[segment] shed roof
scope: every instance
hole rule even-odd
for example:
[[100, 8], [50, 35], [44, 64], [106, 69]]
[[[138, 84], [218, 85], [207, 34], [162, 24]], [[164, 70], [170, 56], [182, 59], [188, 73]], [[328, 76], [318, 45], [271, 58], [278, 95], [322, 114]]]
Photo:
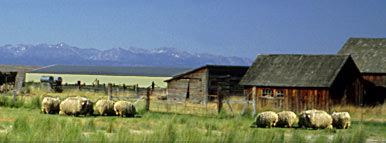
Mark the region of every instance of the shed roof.
[[240, 82], [241, 85], [260, 86], [283, 87], [314, 87], [327, 88], [331, 86], [334, 80], [345, 63], [351, 56], [345, 55], [259, 55], [247, 72]]
[[54, 65], [27, 72], [30, 73], [42, 73], [63, 74], [77, 74], [98, 75], [106, 75], [127, 76], [144, 76], [165, 77], [170, 77], [175, 74], [191, 69], [192, 68], [187, 68], [165, 67], [124, 67], [102, 66], [82, 66], [58, 65]]
[[362, 73], [386, 73], [386, 38], [349, 38], [338, 53], [339, 54], [350, 54], [356, 64]]
[[173, 75], [174, 76], [170, 79], [164, 81], [167, 82], [177, 78], [179, 78], [187, 74], [189, 74], [205, 68], [227, 68], [232, 69], [243, 68], [241, 69], [250, 68], [247, 66], [242, 66], [226, 65], [203, 65], [205, 66], [196, 67], [198, 68], [193, 68], [189, 70]]

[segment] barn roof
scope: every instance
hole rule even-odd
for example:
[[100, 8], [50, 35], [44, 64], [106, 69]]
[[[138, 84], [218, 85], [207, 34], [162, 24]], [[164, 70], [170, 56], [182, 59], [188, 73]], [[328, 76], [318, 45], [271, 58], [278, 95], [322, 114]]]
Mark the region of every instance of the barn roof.
[[259, 55], [247, 72], [240, 82], [241, 85], [259, 86], [282, 87], [314, 87], [327, 88], [331, 86], [334, 80], [339, 72], [350, 56], [346, 55]]
[[170, 77], [175, 74], [191, 69], [192, 68], [188, 68], [166, 67], [124, 67], [102, 66], [80, 66], [60, 65], [52, 65], [54, 66], [50, 66], [31, 71], [28, 73], [41, 73], [62, 74], [76, 74], [97, 75], [106, 75], [127, 76], [144, 76], [165, 77]]
[[362, 73], [386, 73], [386, 38], [349, 38], [342, 48], [338, 53], [339, 54], [350, 54], [356, 64]]
[[170, 79], [164, 81], [167, 82], [177, 78], [179, 78], [187, 74], [189, 74], [205, 68], [221, 68], [238, 69], [247, 69], [250, 67], [246, 66], [242, 66], [226, 65], [203, 65], [205, 66], [196, 67], [198, 68], [193, 68], [189, 70], [173, 75], [174, 76]]

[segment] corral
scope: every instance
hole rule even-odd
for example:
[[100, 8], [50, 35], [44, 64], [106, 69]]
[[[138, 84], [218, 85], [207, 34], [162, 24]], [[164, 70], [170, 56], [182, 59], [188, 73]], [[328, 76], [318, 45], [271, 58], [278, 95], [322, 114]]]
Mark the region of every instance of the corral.
[[332, 105], [360, 105], [363, 101], [363, 91], [360, 73], [354, 62], [350, 56], [338, 55], [259, 55], [251, 67], [247, 72], [241, 81], [240, 84], [245, 86], [245, 92], [251, 95], [257, 107], [255, 108], [263, 108], [267, 107], [279, 110], [289, 110], [298, 112], [309, 109], [317, 109], [330, 110]]
[[382, 104], [386, 98], [386, 38], [349, 38], [338, 53], [344, 55], [351, 55], [355, 63], [359, 68], [361, 73], [364, 80], [366, 93], [364, 96], [364, 103], [368, 105]]

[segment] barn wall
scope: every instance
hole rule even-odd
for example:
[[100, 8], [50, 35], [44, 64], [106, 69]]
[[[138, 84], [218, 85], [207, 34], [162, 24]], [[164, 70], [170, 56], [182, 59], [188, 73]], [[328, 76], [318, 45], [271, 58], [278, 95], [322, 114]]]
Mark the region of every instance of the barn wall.
[[[185, 98], [186, 100], [188, 95], [189, 95], [188, 100], [195, 103], [200, 103], [204, 102], [207, 95], [206, 91], [207, 85], [206, 76], [207, 78], [207, 69], [202, 69], [189, 74], [187, 74], [179, 78], [168, 81], [168, 99], [170, 100], [185, 101]], [[188, 84], [189, 86], [189, 91], [188, 88]]]
[[367, 105], [372, 105], [383, 104], [386, 99], [386, 74], [363, 74], [362, 76], [364, 80], [365, 87], [364, 104]]
[[223, 88], [222, 89], [221, 93], [227, 96], [243, 96], [243, 86], [238, 84], [240, 81], [245, 74], [248, 69], [248, 67], [212, 67], [210, 68], [209, 69], [209, 83], [208, 93], [211, 95], [217, 95], [217, 88], [219, 87]]
[[377, 86], [381, 86], [386, 87], [386, 74], [363, 74], [362, 76], [364, 80], [365, 80], [369, 81], [373, 83]]
[[[305, 110], [314, 109], [329, 110], [331, 105], [332, 105], [332, 101], [329, 97], [329, 93], [328, 89], [319, 89], [297, 88], [285, 88], [273, 87], [275, 88], [269, 87], [256, 87], [256, 93], [257, 97], [256, 104], [258, 109], [262, 109], [283, 110], [288, 110], [296, 112], [300, 112]], [[263, 90], [268, 89], [273, 91], [273, 96], [263, 96]], [[283, 91], [285, 97], [277, 97], [277, 91]], [[246, 88], [244, 92], [251, 94], [252, 88]]]
[[343, 106], [348, 104], [353, 105], [362, 105], [363, 103], [363, 92], [364, 94], [363, 84], [360, 72], [359, 71], [355, 65], [354, 61], [350, 60], [348, 60], [343, 66], [341, 71], [340, 71], [335, 79], [335, 80], [330, 89], [330, 96], [333, 101], [334, 106], [335, 105], [343, 105]]

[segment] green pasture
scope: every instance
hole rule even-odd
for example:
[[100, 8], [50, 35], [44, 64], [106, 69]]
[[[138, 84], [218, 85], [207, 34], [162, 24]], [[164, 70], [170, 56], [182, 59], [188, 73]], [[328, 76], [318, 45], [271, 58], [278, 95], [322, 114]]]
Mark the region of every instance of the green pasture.
[[250, 116], [230, 115], [226, 113], [222, 113], [213, 118], [188, 115], [183, 115], [167, 113], [145, 112], [143, 102], [136, 106], [138, 114], [137, 118], [124, 118], [113, 116], [82, 116], [78, 117], [42, 114], [40, 111], [41, 102], [41, 97], [35, 96], [18, 97], [16, 102], [12, 101], [12, 97], [0, 96], [0, 142], [25, 141], [31, 142], [50, 141], [92, 141], [105, 142], [154, 141], [177, 142], [181, 141], [200, 142], [288, 142], [355, 142], [378, 141], [386, 140], [386, 123], [382, 121], [363, 121], [353, 120], [351, 129], [330, 129], [318, 130], [295, 128], [253, 128], [254, 119]]
[[63, 83], [74, 84], [78, 82], [76, 81], [81, 81], [82, 83], [86, 83], [87, 85], [91, 85], [97, 79], [99, 80], [100, 84], [104, 84], [102, 83], [108, 84], [108, 83], [132, 85], [138, 84], [141, 87], [146, 87], [150, 86], [153, 81], [154, 81], [157, 86], [164, 88], [168, 85], [163, 81], [172, 78], [170, 77], [160, 77], [138, 76], [123, 76], [101, 75], [88, 75], [66, 74], [56, 74], [34, 73], [26, 73], [26, 82], [30, 82], [31, 81], [36, 82], [40, 82], [40, 77], [43, 76], [47, 76], [62, 77], [63, 79]]

